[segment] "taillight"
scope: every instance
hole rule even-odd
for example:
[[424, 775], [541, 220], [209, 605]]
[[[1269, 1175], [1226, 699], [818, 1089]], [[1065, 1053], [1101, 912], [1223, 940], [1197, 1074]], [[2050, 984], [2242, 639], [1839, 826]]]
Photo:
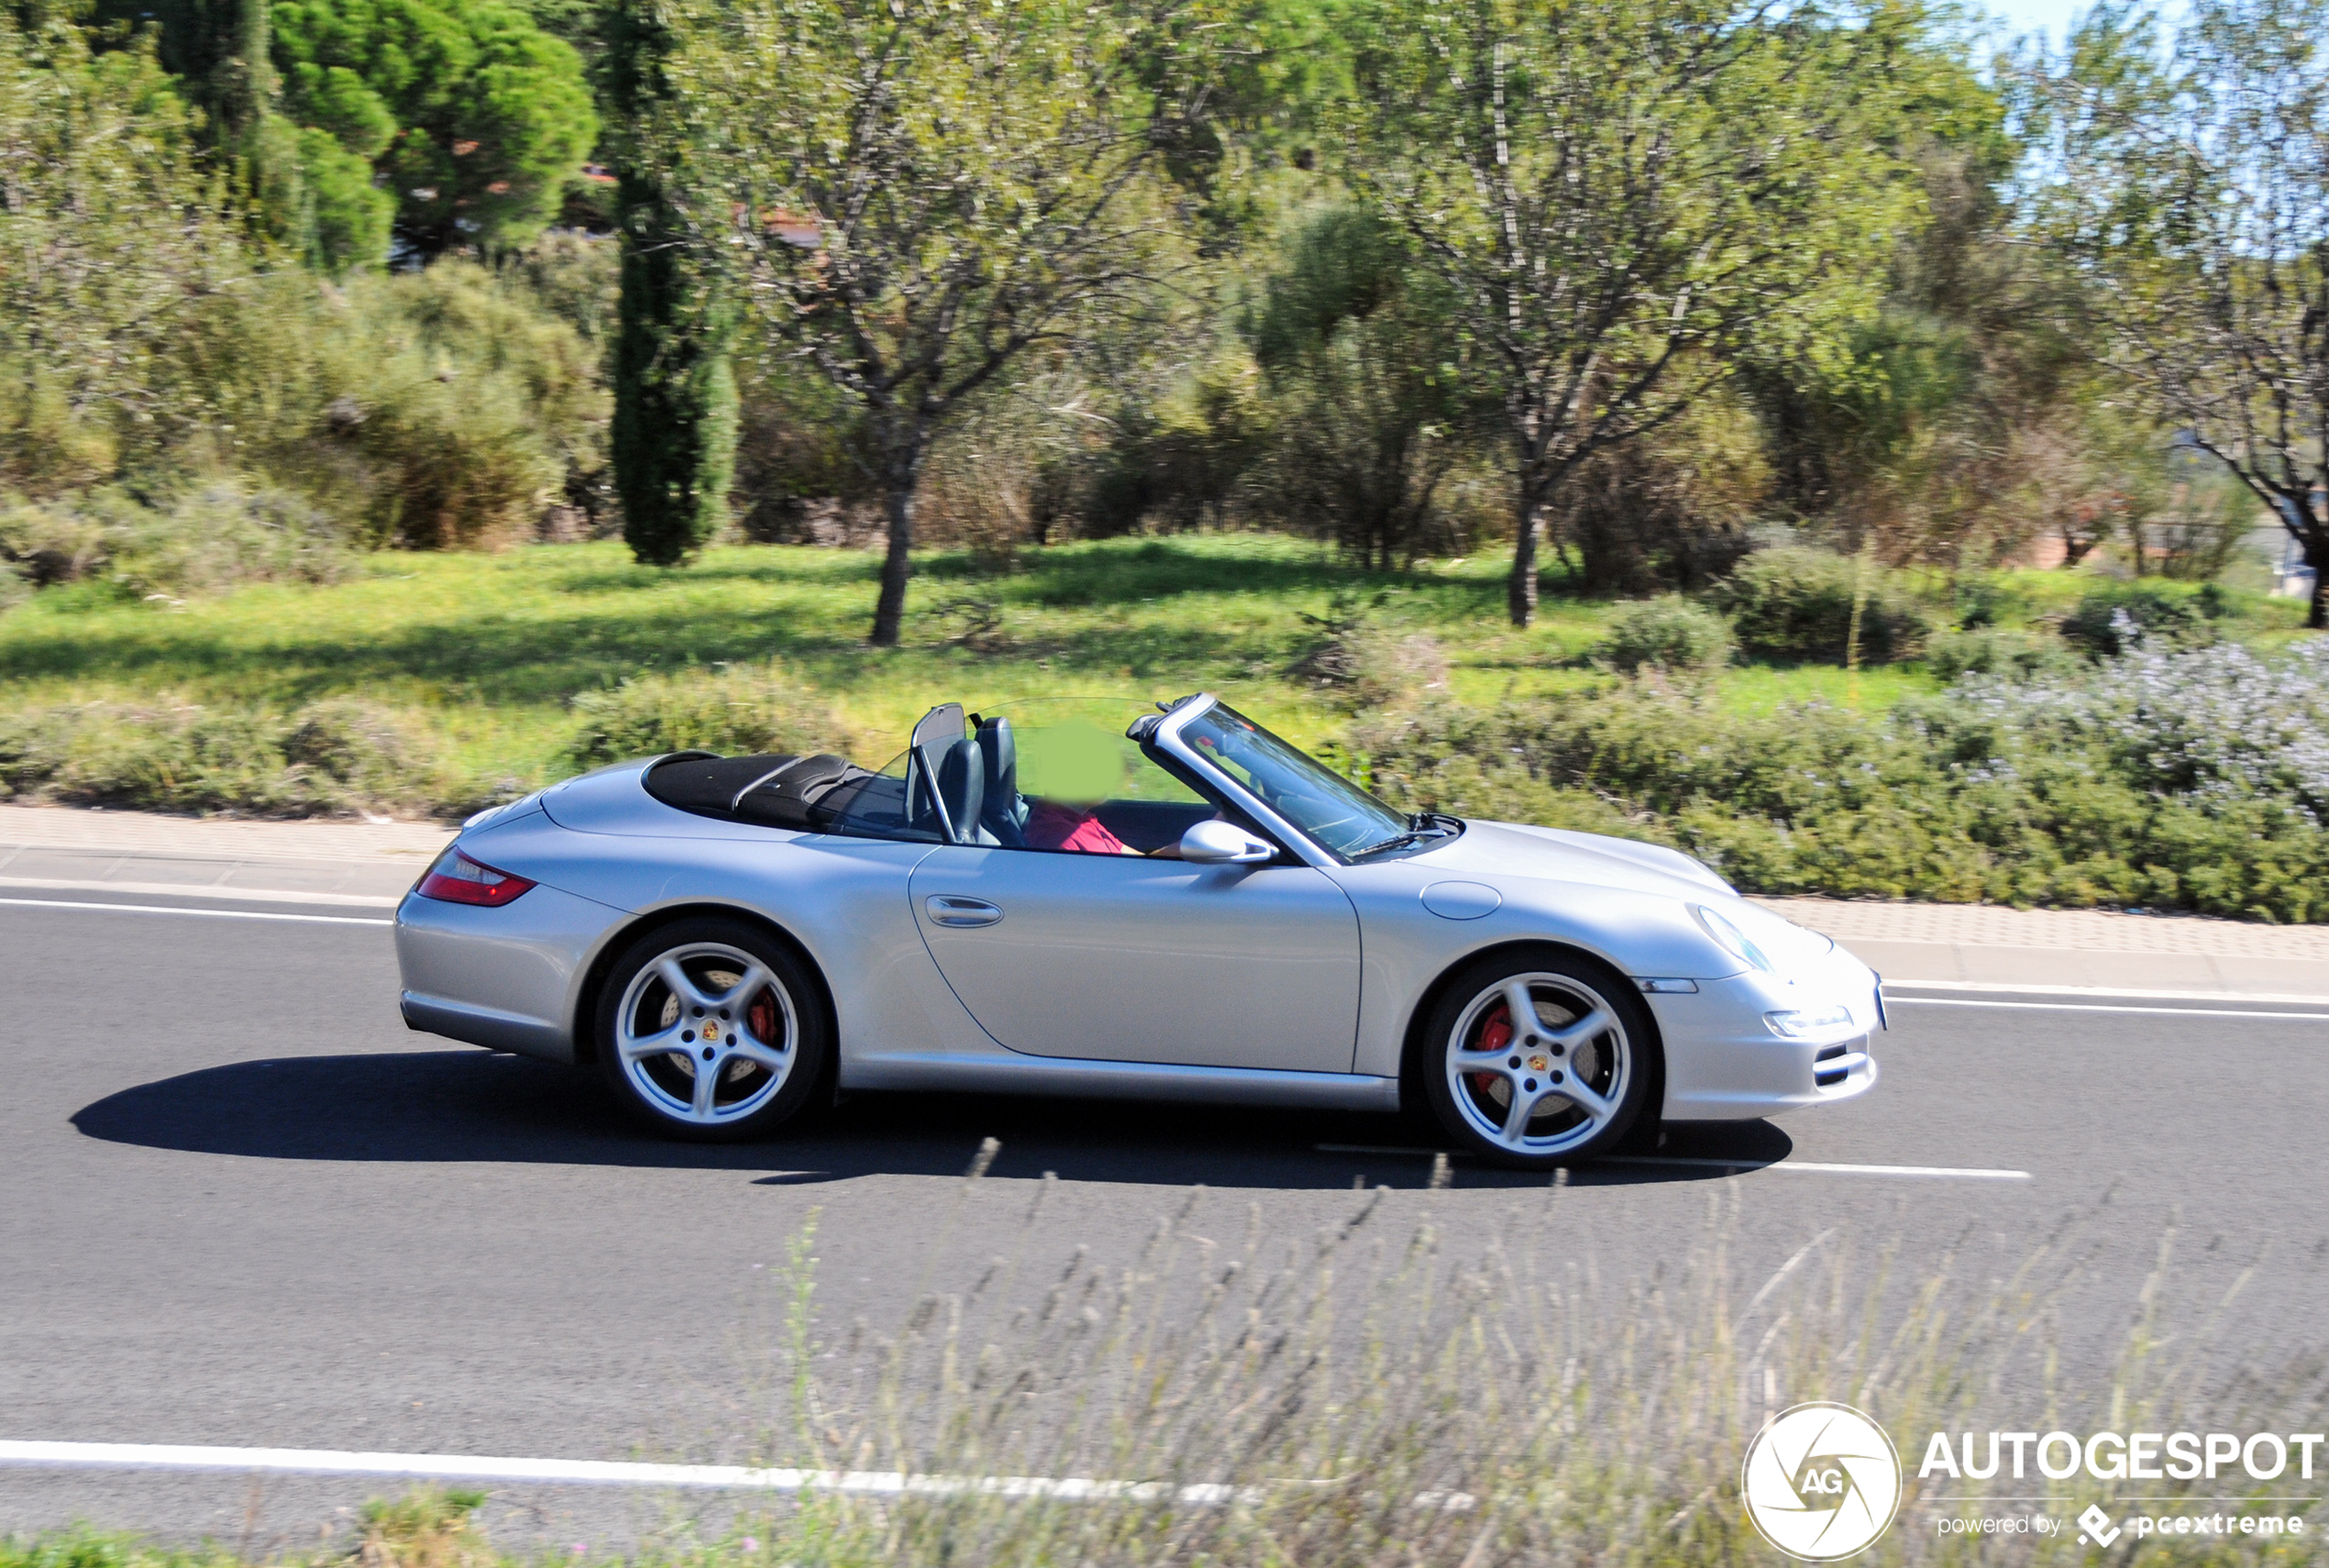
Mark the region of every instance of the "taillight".
[[423, 897], [460, 903], [495, 907], [509, 903], [536, 885], [534, 881], [478, 863], [454, 847], [448, 847], [430, 867], [414, 889]]

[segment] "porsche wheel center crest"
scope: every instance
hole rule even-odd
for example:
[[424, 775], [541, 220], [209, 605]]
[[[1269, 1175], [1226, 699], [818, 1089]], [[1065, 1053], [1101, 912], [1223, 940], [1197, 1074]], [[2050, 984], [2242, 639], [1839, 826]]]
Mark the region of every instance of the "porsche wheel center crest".
[[1766, 1540], [1787, 1556], [1806, 1562], [1827, 1562], [1853, 1556], [1874, 1543], [1891, 1524], [1902, 1497], [1903, 1472], [1896, 1449], [1882, 1427], [1860, 1411], [1840, 1403], [1815, 1402], [1794, 1407], [1769, 1419], [1750, 1443], [1742, 1472], [1742, 1498], [1749, 1519]]

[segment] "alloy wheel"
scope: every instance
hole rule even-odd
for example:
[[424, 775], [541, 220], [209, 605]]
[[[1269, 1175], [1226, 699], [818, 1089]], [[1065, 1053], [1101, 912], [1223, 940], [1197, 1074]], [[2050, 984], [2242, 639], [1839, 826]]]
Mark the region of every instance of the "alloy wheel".
[[1453, 1107], [1477, 1136], [1515, 1154], [1541, 1156], [1582, 1147], [1606, 1129], [1627, 1100], [1636, 1069], [1634, 1050], [1617, 1011], [1589, 986], [1569, 976], [1538, 971], [1510, 976], [1482, 990], [1462, 1012], [1444, 1043], [1443, 1069]]
[[792, 997], [767, 965], [736, 946], [712, 942], [694, 942], [672, 948], [640, 968], [628, 984], [615, 1016], [613, 1043], [624, 1077], [650, 1109], [675, 1121], [710, 1128], [740, 1121], [766, 1106], [782, 1088], [797, 1061], [800, 1030]]

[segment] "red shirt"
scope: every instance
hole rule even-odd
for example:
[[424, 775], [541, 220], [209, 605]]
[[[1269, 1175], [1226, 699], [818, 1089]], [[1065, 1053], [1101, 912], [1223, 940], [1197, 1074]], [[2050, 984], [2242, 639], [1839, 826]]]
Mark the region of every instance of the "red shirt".
[[1029, 847], [1095, 854], [1126, 855], [1132, 852], [1093, 814], [1044, 800], [1034, 803], [1022, 834]]

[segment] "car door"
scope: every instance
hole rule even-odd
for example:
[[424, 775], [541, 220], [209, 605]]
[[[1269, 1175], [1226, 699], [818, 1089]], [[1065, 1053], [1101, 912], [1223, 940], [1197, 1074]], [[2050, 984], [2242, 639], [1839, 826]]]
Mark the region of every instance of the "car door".
[[1353, 1058], [1361, 978], [1357, 914], [1342, 889], [1318, 870], [1298, 866], [1196, 866], [1170, 859], [954, 845], [935, 849], [916, 867], [909, 882], [915, 917], [942, 974], [983, 1028], [1006, 1048], [1042, 1056], [1230, 1067], [1349, 1073]]

